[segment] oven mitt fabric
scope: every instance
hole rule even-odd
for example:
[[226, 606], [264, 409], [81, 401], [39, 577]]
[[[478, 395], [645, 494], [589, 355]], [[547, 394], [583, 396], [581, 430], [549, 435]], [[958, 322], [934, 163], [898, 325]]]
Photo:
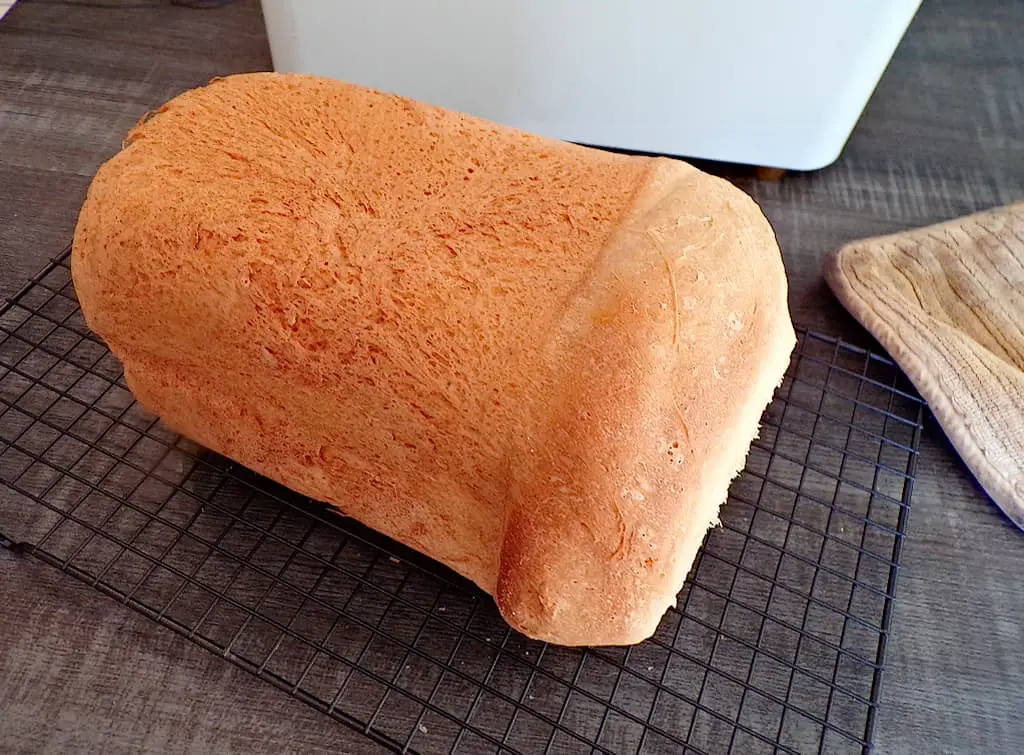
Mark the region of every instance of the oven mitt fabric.
[[927, 402], [952, 444], [988, 495], [1019, 528], [1024, 529], [1024, 201], [916, 230], [851, 243], [826, 258], [825, 280], [847, 310], [868, 329], [901, 367]]

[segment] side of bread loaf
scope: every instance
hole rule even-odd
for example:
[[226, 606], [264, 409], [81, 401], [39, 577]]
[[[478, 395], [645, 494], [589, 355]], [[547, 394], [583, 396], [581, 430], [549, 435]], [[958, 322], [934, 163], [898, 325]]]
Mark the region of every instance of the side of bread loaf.
[[783, 374], [795, 340], [787, 313], [785, 271], [770, 227], [752, 200], [731, 186], [681, 162], [616, 155], [558, 142], [360, 87], [307, 76], [251, 73], [222, 79], [177, 97], [132, 131], [123, 150], [99, 170], [82, 209], [73, 244], [72, 273], [86, 320], [124, 363], [126, 378], [138, 400], [180, 433], [310, 497], [329, 502], [372, 527], [439, 560], [491, 592], [509, 623], [531, 636], [565, 644], [626, 644], [648, 637], [678, 591], [757, 430], [758, 419]]

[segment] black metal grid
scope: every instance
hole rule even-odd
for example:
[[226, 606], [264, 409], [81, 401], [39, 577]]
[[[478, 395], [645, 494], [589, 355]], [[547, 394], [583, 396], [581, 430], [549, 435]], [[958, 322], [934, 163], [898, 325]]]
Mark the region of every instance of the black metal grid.
[[721, 515], [722, 525], [710, 532], [678, 601], [650, 640], [630, 648], [569, 649], [527, 640], [503, 623], [491, 599], [448, 569], [171, 433], [133, 401], [114, 356], [87, 330], [75, 300], [66, 251], [0, 311], [0, 532], [0, 543], [52, 564], [387, 746], [424, 753], [537, 752], [656, 753], [863, 752], [870, 744], [924, 406], [892, 361], [821, 335], [802, 331], [793, 363]]

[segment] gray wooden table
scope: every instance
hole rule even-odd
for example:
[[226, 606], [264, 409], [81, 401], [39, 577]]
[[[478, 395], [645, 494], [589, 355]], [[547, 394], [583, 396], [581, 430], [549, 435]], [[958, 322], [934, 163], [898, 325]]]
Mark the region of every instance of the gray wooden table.
[[[826, 170], [769, 183], [735, 175], [735, 180], [759, 201], [777, 230], [791, 279], [793, 316], [802, 325], [869, 345], [870, 339], [837, 304], [821, 280], [821, 255], [854, 238], [918, 226], [1024, 198], [1024, 3], [1001, 0], [926, 0], [841, 159]], [[45, 566], [0, 553], [0, 749], [18, 751], [266, 751], [299, 750], [373, 751], [358, 735], [142, 617]], [[271, 67], [259, 4], [251, 0], [204, 12], [162, 4], [127, 10], [25, 0], [0, 22], [0, 298], [8, 296], [68, 242], [84, 192], [98, 164], [116, 151], [124, 134], [146, 110], [214, 75]], [[876, 735], [878, 752], [1024, 752], [1024, 539], [980, 493], [932, 420], [924, 436]]]

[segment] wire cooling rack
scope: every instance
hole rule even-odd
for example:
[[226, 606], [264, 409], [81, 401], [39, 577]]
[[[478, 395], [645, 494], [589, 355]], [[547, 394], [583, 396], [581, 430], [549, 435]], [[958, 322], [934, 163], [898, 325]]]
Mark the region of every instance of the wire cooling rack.
[[678, 601], [650, 640], [629, 648], [568, 649], [528, 640], [505, 625], [490, 598], [437, 563], [176, 436], [132, 400], [114, 356], [87, 330], [76, 302], [65, 252], [0, 312], [0, 542], [51, 564], [394, 750], [427, 753], [733, 753], [863, 752], [869, 750], [922, 421], [923, 403], [890, 360], [820, 335], [802, 331], [793, 361], [716, 528], [710, 532]]

